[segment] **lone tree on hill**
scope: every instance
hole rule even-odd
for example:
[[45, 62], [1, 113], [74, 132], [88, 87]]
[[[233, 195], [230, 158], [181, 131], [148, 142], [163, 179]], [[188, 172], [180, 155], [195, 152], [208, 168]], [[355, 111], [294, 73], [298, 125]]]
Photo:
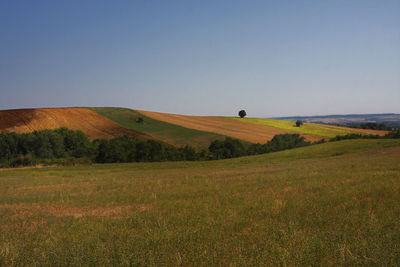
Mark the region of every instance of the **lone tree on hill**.
[[297, 120], [296, 122], [296, 126], [299, 127], [304, 124], [303, 123], [301, 120]]
[[247, 115], [245, 110], [240, 110], [238, 114], [241, 118], [243, 118]]

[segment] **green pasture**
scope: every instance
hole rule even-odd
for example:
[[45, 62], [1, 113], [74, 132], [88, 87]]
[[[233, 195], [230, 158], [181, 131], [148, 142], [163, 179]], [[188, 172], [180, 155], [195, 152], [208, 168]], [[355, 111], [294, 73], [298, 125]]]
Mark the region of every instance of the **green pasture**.
[[[149, 134], [160, 140], [173, 145], [180, 146], [188, 145], [199, 148], [206, 148], [213, 140], [221, 140], [225, 138], [224, 136], [217, 134], [195, 130], [153, 119], [143, 115], [134, 110], [125, 108], [103, 107], [98, 107], [94, 108], [90, 108], [101, 115], [126, 128]], [[143, 122], [138, 124], [137, 120], [138, 118], [142, 118]]]
[[400, 259], [400, 140], [344, 140], [268, 154], [217, 161], [110, 164], [70, 167], [52, 167], [31, 169], [0, 170], [0, 266], [236, 266], [398, 266]]

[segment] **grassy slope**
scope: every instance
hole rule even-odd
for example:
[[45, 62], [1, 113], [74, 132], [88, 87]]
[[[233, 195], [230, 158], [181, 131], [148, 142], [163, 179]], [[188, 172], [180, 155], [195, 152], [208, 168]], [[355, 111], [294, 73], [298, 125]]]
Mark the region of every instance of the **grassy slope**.
[[[196, 147], [206, 147], [213, 141], [217, 139], [224, 140], [224, 136], [212, 133], [199, 131], [167, 123], [147, 117], [131, 109], [123, 108], [102, 107], [100, 108], [90, 108], [105, 117], [126, 128], [131, 129], [152, 135], [161, 140], [168, 143], [179, 146], [183, 146], [187, 144]], [[137, 123], [136, 119], [140, 117], [144, 119], [144, 123]]]
[[398, 222], [400, 211], [400, 140], [347, 140], [263, 155], [211, 162], [181, 162], [96, 165], [71, 168], [53, 168], [0, 171], [0, 265], [130, 265], [181, 265], [185, 266], [252, 265], [286, 266], [305, 265], [331, 266], [343, 265], [396, 266], [400, 260], [400, 226]]
[[281, 129], [286, 130], [292, 131], [297, 133], [315, 135], [323, 137], [330, 137], [328, 138], [334, 137], [338, 135], [345, 135], [355, 132], [350, 129], [343, 129], [335, 128], [321, 124], [305, 123], [300, 127], [295, 127], [295, 122], [291, 121], [283, 120], [268, 119], [250, 118], [245, 118], [229, 117], [229, 119], [237, 120], [255, 124], [264, 125]]

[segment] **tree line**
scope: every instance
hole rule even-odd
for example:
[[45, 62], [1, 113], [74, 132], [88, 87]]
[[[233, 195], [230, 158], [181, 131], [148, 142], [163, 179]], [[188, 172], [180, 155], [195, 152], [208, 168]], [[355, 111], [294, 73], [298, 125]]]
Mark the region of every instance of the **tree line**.
[[399, 139], [400, 137], [400, 130], [396, 130], [388, 133], [383, 136], [377, 135], [368, 135], [355, 133], [344, 135], [339, 135], [335, 137], [330, 139], [329, 141], [338, 141], [352, 139]]
[[392, 131], [393, 128], [396, 128], [391, 125], [386, 125], [385, 123], [381, 123], [369, 122], [367, 123], [363, 123], [359, 124], [355, 123], [347, 124], [346, 126], [351, 128], [368, 129], [375, 130], [379, 130]]
[[91, 141], [81, 130], [70, 130], [64, 127], [58, 129], [37, 131], [30, 133], [6, 133], [0, 134], [0, 167], [9, 167], [33, 165], [40, 163], [58, 163], [73, 164], [77, 162], [113, 163], [132, 162], [177, 161], [185, 161], [208, 160], [223, 159], [272, 152], [301, 146], [310, 145], [302, 137], [297, 134], [289, 134], [277, 135], [270, 141], [265, 144], [247, 144], [242, 141], [228, 137], [224, 140], [216, 140], [212, 142], [207, 149], [197, 150], [191, 146], [175, 147], [159, 141], [153, 140], [139, 140], [135, 138], [127, 136], [118, 137], [110, 140], [102, 139], [98, 139]]
[[[312, 143], [307, 141], [298, 134], [283, 134], [275, 135], [273, 139], [263, 144], [249, 144], [237, 139], [227, 137], [223, 140], [214, 140], [207, 149], [197, 150], [191, 146], [175, 147], [156, 140], [140, 140], [127, 136], [118, 137], [110, 140], [102, 139], [91, 140], [80, 130], [73, 131], [64, 127], [54, 130], [45, 130], [22, 134], [14, 133], [6, 133], [0, 134], [0, 167], [27, 166], [42, 163], [74, 164], [79, 163], [111, 163], [134, 162], [177, 161], [218, 160], [250, 155], [254, 155], [267, 153], [311, 145]], [[396, 131], [383, 136], [354, 134], [332, 138], [331, 141], [337, 141], [347, 139], [372, 138], [400, 138], [400, 132]]]

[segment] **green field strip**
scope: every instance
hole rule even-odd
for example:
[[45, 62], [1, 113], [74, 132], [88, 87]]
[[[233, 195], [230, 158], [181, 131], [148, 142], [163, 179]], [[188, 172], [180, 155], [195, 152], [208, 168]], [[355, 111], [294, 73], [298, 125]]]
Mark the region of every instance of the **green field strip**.
[[[126, 108], [106, 107], [97, 107], [93, 108], [89, 108], [123, 127], [145, 133], [149, 134], [167, 143], [178, 146], [190, 145], [199, 148], [206, 148], [213, 140], [223, 140], [225, 136], [217, 134], [195, 130], [153, 119], [146, 116], [134, 110]], [[142, 118], [143, 122], [137, 122], [138, 118]]]

